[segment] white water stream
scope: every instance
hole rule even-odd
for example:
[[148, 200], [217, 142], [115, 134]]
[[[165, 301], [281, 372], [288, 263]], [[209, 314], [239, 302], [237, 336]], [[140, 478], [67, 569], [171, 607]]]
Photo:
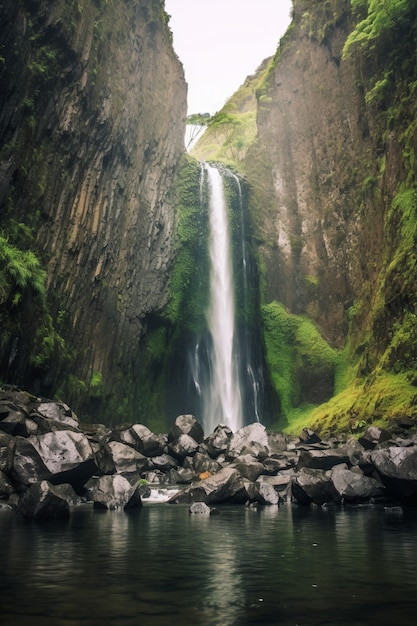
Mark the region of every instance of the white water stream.
[[208, 401], [205, 410], [205, 429], [208, 434], [220, 423], [228, 425], [234, 432], [242, 427], [242, 407], [237, 364], [234, 352], [234, 321], [235, 317], [233, 272], [231, 256], [227, 206], [224, 194], [222, 177], [217, 169], [206, 164], [209, 187], [209, 216], [210, 230], [209, 249], [211, 265], [210, 276], [210, 302], [208, 314], [208, 322], [212, 340], [212, 349], [210, 357], [211, 381]]

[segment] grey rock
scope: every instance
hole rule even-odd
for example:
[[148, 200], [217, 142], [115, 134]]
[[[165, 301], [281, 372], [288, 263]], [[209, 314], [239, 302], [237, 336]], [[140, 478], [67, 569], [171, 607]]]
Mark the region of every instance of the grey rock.
[[193, 415], [188, 414], [184, 415], [181, 415], [177, 417], [173, 426], [168, 434], [168, 441], [171, 442], [176, 440], [183, 435], [188, 435], [198, 443], [202, 442], [204, 438], [204, 432], [201, 425]]
[[68, 518], [70, 514], [68, 501], [60, 495], [52, 484], [45, 480], [39, 482], [33, 483], [21, 497], [18, 504], [17, 512], [25, 518], [37, 521], [42, 521], [60, 518]]
[[93, 501], [96, 508], [105, 508], [110, 510], [119, 509], [141, 508], [142, 504], [139, 491], [136, 487], [132, 486], [128, 480], [119, 474], [110, 476], [103, 476], [98, 478], [95, 483], [90, 492], [90, 499]]
[[265, 426], [259, 423], [254, 423], [238, 430], [232, 437], [230, 441], [227, 453], [228, 457], [233, 459], [243, 455], [249, 455], [261, 461], [269, 456], [268, 438]]

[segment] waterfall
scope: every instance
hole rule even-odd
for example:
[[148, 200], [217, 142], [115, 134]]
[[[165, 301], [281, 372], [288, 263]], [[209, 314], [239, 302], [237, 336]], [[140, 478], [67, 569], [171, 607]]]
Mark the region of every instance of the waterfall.
[[230, 244], [230, 237], [226, 202], [224, 194], [222, 178], [218, 170], [206, 164], [209, 188], [209, 213], [210, 235], [209, 240], [210, 268], [210, 303], [207, 317], [212, 343], [210, 358], [211, 382], [206, 413], [206, 420], [210, 433], [218, 423], [226, 423], [234, 432], [242, 426], [242, 411], [237, 359], [234, 353], [234, 328], [235, 316], [233, 271]]
[[[259, 327], [254, 327], [255, 311], [258, 305], [257, 294], [258, 279], [254, 260], [251, 252], [247, 230], [247, 222], [240, 179], [225, 168], [221, 171], [204, 162], [201, 166], [200, 191], [200, 205], [203, 212], [208, 212], [208, 249], [207, 254], [209, 271], [204, 263], [201, 268], [196, 267], [196, 272], [206, 272], [204, 279], [208, 286], [208, 303], [205, 315], [207, 327], [196, 336], [192, 349], [188, 352], [187, 359], [195, 402], [195, 409], [203, 420], [205, 433], [210, 434], [218, 424], [227, 424], [234, 432], [244, 425], [261, 419], [264, 390], [262, 341]], [[228, 208], [224, 188], [227, 182], [228, 196], [233, 197], [232, 205]], [[229, 215], [233, 215], [233, 231], [229, 221]]]

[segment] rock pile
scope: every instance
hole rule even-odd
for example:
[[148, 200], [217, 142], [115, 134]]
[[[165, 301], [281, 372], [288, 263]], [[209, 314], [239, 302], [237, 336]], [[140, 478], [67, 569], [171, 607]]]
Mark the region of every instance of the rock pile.
[[[95, 507], [126, 510], [140, 507], [149, 485], [176, 485], [177, 489], [169, 503], [202, 503], [208, 505], [228, 503], [270, 505], [293, 501], [303, 504], [383, 503], [417, 505], [417, 437], [411, 423], [398, 428], [395, 435], [372, 426], [359, 440], [338, 438], [323, 441], [313, 432], [305, 430], [299, 438], [287, 437], [280, 433], [268, 433], [263, 425], [256, 422], [233, 433], [226, 425], [220, 425], [205, 439], [202, 427], [192, 415], [179, 416], [168, 434], [155, 434], [142, 424], [125, 425], [112, 428], [102, 425], [82, 424], [68, 406], [61, 402], [44, 401], [17, 390], [0, 390], [0, 506], [12, 507], [26, 519], [41, 519], [68, 516], [72, 505], [87, 501], [93, 502]], [[207, 511], [206, 507], [193, 507], [197, 512]]]

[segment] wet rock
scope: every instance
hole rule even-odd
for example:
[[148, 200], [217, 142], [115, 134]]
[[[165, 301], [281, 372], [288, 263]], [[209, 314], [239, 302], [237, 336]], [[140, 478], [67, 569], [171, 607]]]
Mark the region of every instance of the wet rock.
[[177, 417], [173, 426], [168, 434], [168, 441], [173, 442], [183, 435], [187, 435], [199, 444], [204, 440], [204, 432], [201, 425], [193, 415], [188, 414], [186, 415], [181, 415]]
[[58, 484], [53, 486], [54, 492], [55, 494], [64, 499], [65, 499], [70, 506], [76, 506], [81, 504], [83, 499], [78, 495], [70, 484]]
[[383, 449], [375, 450], [371, 455], [371, 459], [383, 482], [387, 489], [393, 496], [398, 498], [408, 504], [417, 504], [417, 446], [409, 447], [396, 447], [392, 446]]
[[192, 464], [192, 468], [196, 474], [201, 474], [207, 472], [214, 474], [221, 470], [221, 465], [209, 456], [201, 452], [197, 452], [192, 458], [191, 462]]
[[349, 462], [349, 457], [344, 449], [322, 450], [311, 450], [301, 450], [297, 465], [297, 469], [308, 468], [326, 470], [330, 469], [336, 465]]
[[109, 476], [103, 476], [98, 478], [90, 492], [90, 498], [93, 502], [96, 508], [103, 508], [111, 510], [118, 509], [122, 509], [141, 508], [142, 502], [138, 488], [131, 485], [127, 479], [119, 474]]
[[37, 407], [37, 412], [48, 419], [59, 423], [63, 425], [63, 427], [70, 426], [74, 428], [78, 428], [79, 424], [77, 416], [73, 412], [65, 403], [59, 402], [42, 402]]
[[373, 498], [383, 497], [385, 490], [383, 485], [374, 478], [362, 475], [343, 467], [337, 467], [331, 473], [331, 479], [340, 499], [346, 502], [355, 503], [366, 502]]
[[243, 503], [247, 501], [247, 494], [243, 479], [237, 470], [229, 467], [226, 467], [216, 474], [205, 479], [194, 485], [194, 484], [175, 495], [167, 502], [172, 503], [181, 503], [204, 502], [207, 504], [214, 503]]
[[190, 505], [189, 512], [191, 515], [210, 516], [212, 512], [212, 510], [208, 505], [203, 502], [197, 502]]
[[268, 438], [265, 426], [259, 423], [254, 423], [238, 430], [232, 437], [230, 441], [227, 453], [227, 456], [232, 459], [245, 455], [249, 455], [261, 461], [269, 456]]
[[18, 504], [17, 512], [25, 518], [36, 521], [42, 521], [60, 518], [68, 518], [70, 514], [68, 501], [60, 495], [52, 484], [45, 480], [39, 482], [33, 483], [21, 497]]
[[244, 455], [236, 458], [230, 465], [230, 467], [237, 469], [241, 476], [250, 481], [255, 482], [260, 475], [265, 471], [264, 465], [260, 462], [256, 460], [253, 456], [249, 455]]
[[25, 438], [21, 437], [15, 437], [12, 447], [12, 462], [10, 472], [11, 477], [18, 486], [18, 490], [22, 490], [22, 487], [28, 486], [34, 483], [49, 479], [51, 474], [32, 442]]
[[294, 497], [299, 503], [304, 504], [314, 503], [320, 505], [330, 502], [336, 502], [340, 501], [340, 497], [336, 490], [328, 473], [320, 469], [307, 468], [303, 467], [296, 476], [292, 484], [292, 493]]
[[87, 437], [82, 433], [69, 430], [62, 430], [28, 438], [28, 441], [38, 453], [44, 464], [50, 473], [48, 480], [54, 484], [65, 483], [69, 483], [78, 491], [85, 483], [97, 470], [92, 449]]
[[271, 456], [276, 453], [280, 453], [287, 450], [288, 439], [283, 433], [277, 432], [272, 433], [267, 433], [267, 437], [268, 445], [270, 452]]
[[15, 436], [20, 436], [27, 437], [29, 433], [27, 427], [26, 420], [27, 422], [27, 417], [25, 413], [21, 411], [15, 410], [9, 408], [6, 415], [0, 422], [0, 431]]
[[225, 454], [228, 448], [231, 439], [233, 435], [232, 430], [227, 426], [222, 424], [215, 427], [213, 432], [205, 439], [205, 443], [207, 447], [208, 454], [213, 458], [217, 458], [220, 454]]
[[377, 445], [382, 443], [391, 439], [391, 433], [388, 431], [375, 426], [370, 426], [365, 432], [358, 440], [361, 445], [366, 449], [374, 449]]
[[135, 436], [136, 440], [136, 449], [145, 456], [150, 457], [158, 456], [164, 454], [168, 443], [166, 435], [156, 435], [146, 427], [142, 425], [134, 424], [131, 429]]
[[180, 434], [176, 439], [172, 440], [168, 443], [168, 450], [169, 454], [180, 461], [183, 460], [187, 456], [195, 454], [198, 450], [199, 445], [197, 441], [193, 439], [190, 435], [186, 434]]
[[251, 488], [246, 487], [251, 500], [257, 502], [262, 505], [278, 505], [280, 500], [278, 492], [275, 489], [273, 485], [266, 483], [268, 482], [258, 481], [251, 486]]
[[150, 468], [151, 464], [147, 458], [129, 445], [114, 441], [110, 441], [107, 446], [110, 451], [113, 462], [117, 473], [132, 473], [138, 471], [143, 472]]
[[170, 470], [168, 475], [169, 477], [169, 482], [172, 484], [189, 484], [198, 479], [194, 471], [190, 469], [180, 467], [178, 468], [174, 468]]
[[307, 428], [304, 428], [300, 436], [300, 439], [303, 443], [308, 444], [312, 444], [319, 443], [322, 441], [320, 437], [312, 430]]
[[152, 457], [150, 460], [153, 468], [166, 472], [173, 468], [177, 468], [177, 461], [171, 456], [167, 454], [161, 454], [163, 455]]

